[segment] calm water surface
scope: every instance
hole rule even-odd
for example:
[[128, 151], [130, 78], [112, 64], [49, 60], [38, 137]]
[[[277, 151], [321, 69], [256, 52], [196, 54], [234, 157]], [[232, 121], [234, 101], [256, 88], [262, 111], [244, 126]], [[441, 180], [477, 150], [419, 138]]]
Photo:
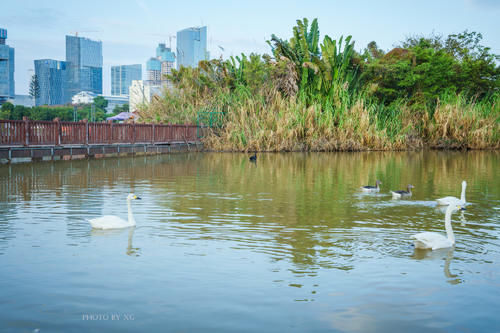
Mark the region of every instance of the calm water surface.
[[[0, 331], [11, 332], [177, 332], [306, 332], [348, 331], [352, 332], [421, 331], [493, 331], [500, 326], [500, 175], [500, 152], [445, 153], [441, 152], [405, 152], [401, 153], [260, 154], [257, 164], [249, 163], [247, 155], [206, 153], [0, 166]], [[433, 199], [449, 195], [459, 196], [462, 179], [467, 180], [467, 212], [454, 214], [452, 219], [457, 241], [455, 248], [435, 251], [415, 251], [410, 242], [410, 235], [423, 231], [444, 232], [444, 213], [436, 207]], [[125, 198], [130, 191], [144, 199], [133, 203], [137, 228], [112, 231], [97, 231], [90, 228], [87, 219], [103, 215], [127, 216]], [[408, 182], [416, 186], [411, 200], [392, 201], [389, 190], [405, 188]], [[381, 193], [369, 195], [360, 193], [359, 186], [374, 183], [377, 178], [383, 182]]]

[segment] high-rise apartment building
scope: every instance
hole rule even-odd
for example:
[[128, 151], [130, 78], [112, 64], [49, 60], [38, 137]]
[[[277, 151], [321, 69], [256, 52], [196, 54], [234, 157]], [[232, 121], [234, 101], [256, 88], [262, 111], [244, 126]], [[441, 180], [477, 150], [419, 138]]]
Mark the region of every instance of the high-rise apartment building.
[[7, 34], [7, 30], [0, 28], [0, 104], [10, 98], [15, 98], [14, 74], [14, 70], [15, 62], [14, 58], [15, 54], [13, 48], [6, 45]]
[[66, 60], [68, 68], [68, 76], [67, 97], [70, 101], [72, 96], [82, 91], [87, 91], [102, 95], [102, 68], [103, 64], [102, 49], [102, 41], [94, 41], [87, 38], [66, 35]]
[[164, 43], [160, 43], [156, 50], [156, 54], [157, 58], [161, 60], [161, 79], [162, 83], [167, 85], [169, 87], [171, 86], [170, 82], [166, 77], [171, 74], [174, 67], [175, 59], [175, 53], [171, 51], [170, 47], [167, 48]]
[[37, 76], [39, 87], [39, 96], [35, 99], [36, 105], [60, 105], [68, 103], [67, 88], [68, 77], [67, 64], [65, 61], [61, 61], [50, 59], [42, 59], [40, 60], [34, 60], [35, 74]]
[[207, 26], [203, 27], [192, 27], [177, 32], [177, 69], [182, 66], [189, 67], [197, 67], [200, 60], [209, 60], [209, 54], [207, 50]]
[[159, 43], [156, 49], [156, 57], [162, 61], [165, 61], [173, 63], [175, 62], [175, 53], [171, 51], [171, 48], [166, 46], [164, 43]]
[[116, 96], [129, 96], [129, 88], [131, 85], [133, 80], [142, 80], [142, 66], [139, 64], [130, 65], [111, 66], [111, 95]]
[[147, 80], [153, 82], [153, 84], [159, 84], [161, 80], [161, 61], [157, 58], [153, 57], [148, 60], [146, 64], [147, 76]]

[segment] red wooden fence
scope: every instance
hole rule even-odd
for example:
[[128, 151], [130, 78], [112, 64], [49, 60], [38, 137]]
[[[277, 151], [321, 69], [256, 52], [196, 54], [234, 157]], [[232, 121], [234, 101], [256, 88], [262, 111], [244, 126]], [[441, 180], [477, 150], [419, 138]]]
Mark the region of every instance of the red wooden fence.
[[25, 146], [48, 145], [66, 145], [113, 144], [120, 143], [124, 144], [145, 143], [165, 143], [193, 141], [198, 141], [198, 135], [201, 129], [194, 125], [137, 124], [135, 123], [128, 124], [100, 123], [76, 122], [48, 121], [34, 121], [25, 119], [23, 120], [0, 120], [0, 145], [9, 146], [21, 145]]

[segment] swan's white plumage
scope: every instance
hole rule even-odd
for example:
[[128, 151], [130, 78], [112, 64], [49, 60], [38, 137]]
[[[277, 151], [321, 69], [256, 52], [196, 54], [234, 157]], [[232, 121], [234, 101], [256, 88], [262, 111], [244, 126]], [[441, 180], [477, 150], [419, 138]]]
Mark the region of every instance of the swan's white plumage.
[[414, 243], [415, 247], [421, 249], [430, 249], [435, 250], [443, 248], [449, 248], [455, 244], [455, 239], [451, 224], [451, 215], [454, 210], [461, 209], [461, 206], [457, 205], [449, 205], [446, 211], [445, 220], [446, 237], [440, 234], [432, 232], [424, 232], [413, 235]]
[[93, 228], [98, 229], [113, 229], [130, 227], [135, 225], [135, 223], [132, 224], [125, 220], [117, 216], [107, 215], [105, 216], [104, 216], [89, 220], [90, 223]]
[[438, 205], [443, 206], [454, 205], [458, 205], [462, 203], [462, 201], [456, 197], [448, 196], [449, 197], [444, 197], [436, 200], [438, 204]]
[[465, 197], [465, 193], [467, 184], [465, 180], [462, 183], [462, 187], [461, 198], [459, 199], [455, 197], [451, 196], [444, 197], [436, 200], [438, 204], [439, 205], [443, 206], [452, 205], [456, 205], [465, 206], [466, 202]]
[[88, 220], [92, 228], [99, 229], [115, 229], [131, 227], [136, 225], [136, 223], [132, 213], [131, 200], [141, 199], [132, 193], [127, 196], [128, 216], [128, 221], [121, 218], [117, 216], [109, 215], [104, 216]]
[[446, 237], [440, 234], [432, 232], [421, 232], [423, 233], [416, 234], [412, 236], [416, 248], [425, 249], [429, 249], [429, 248], [433, 250], [450, 247], [454, 245], [454, 243]]

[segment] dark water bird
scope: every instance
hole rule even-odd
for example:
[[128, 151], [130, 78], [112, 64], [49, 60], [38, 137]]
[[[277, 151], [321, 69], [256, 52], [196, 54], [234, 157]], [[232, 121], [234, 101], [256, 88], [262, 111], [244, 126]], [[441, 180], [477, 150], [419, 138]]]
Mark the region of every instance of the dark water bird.
[[255, 152], [254, 155], [250, 156], [249, 159], [251, 162], [256, 162], [257, 160], [257, 156]]
[[412, 196], [412, 194], [411, 189], [415, 187], [414, 186], [410, 184], [407, 187], [407, 191], [402, 190], [396, 191], [391, 191], [393, 198], [394, 199], [398, 199], [404, 197], [408, 197]]
[[378, 192], [380, 189], [379, 185], [382, 184], [380, 180], [376, 180], [376, 185], [374, 186], [369, 186], [371, 185], [361, 187], [362, 191], [367, 192]]

